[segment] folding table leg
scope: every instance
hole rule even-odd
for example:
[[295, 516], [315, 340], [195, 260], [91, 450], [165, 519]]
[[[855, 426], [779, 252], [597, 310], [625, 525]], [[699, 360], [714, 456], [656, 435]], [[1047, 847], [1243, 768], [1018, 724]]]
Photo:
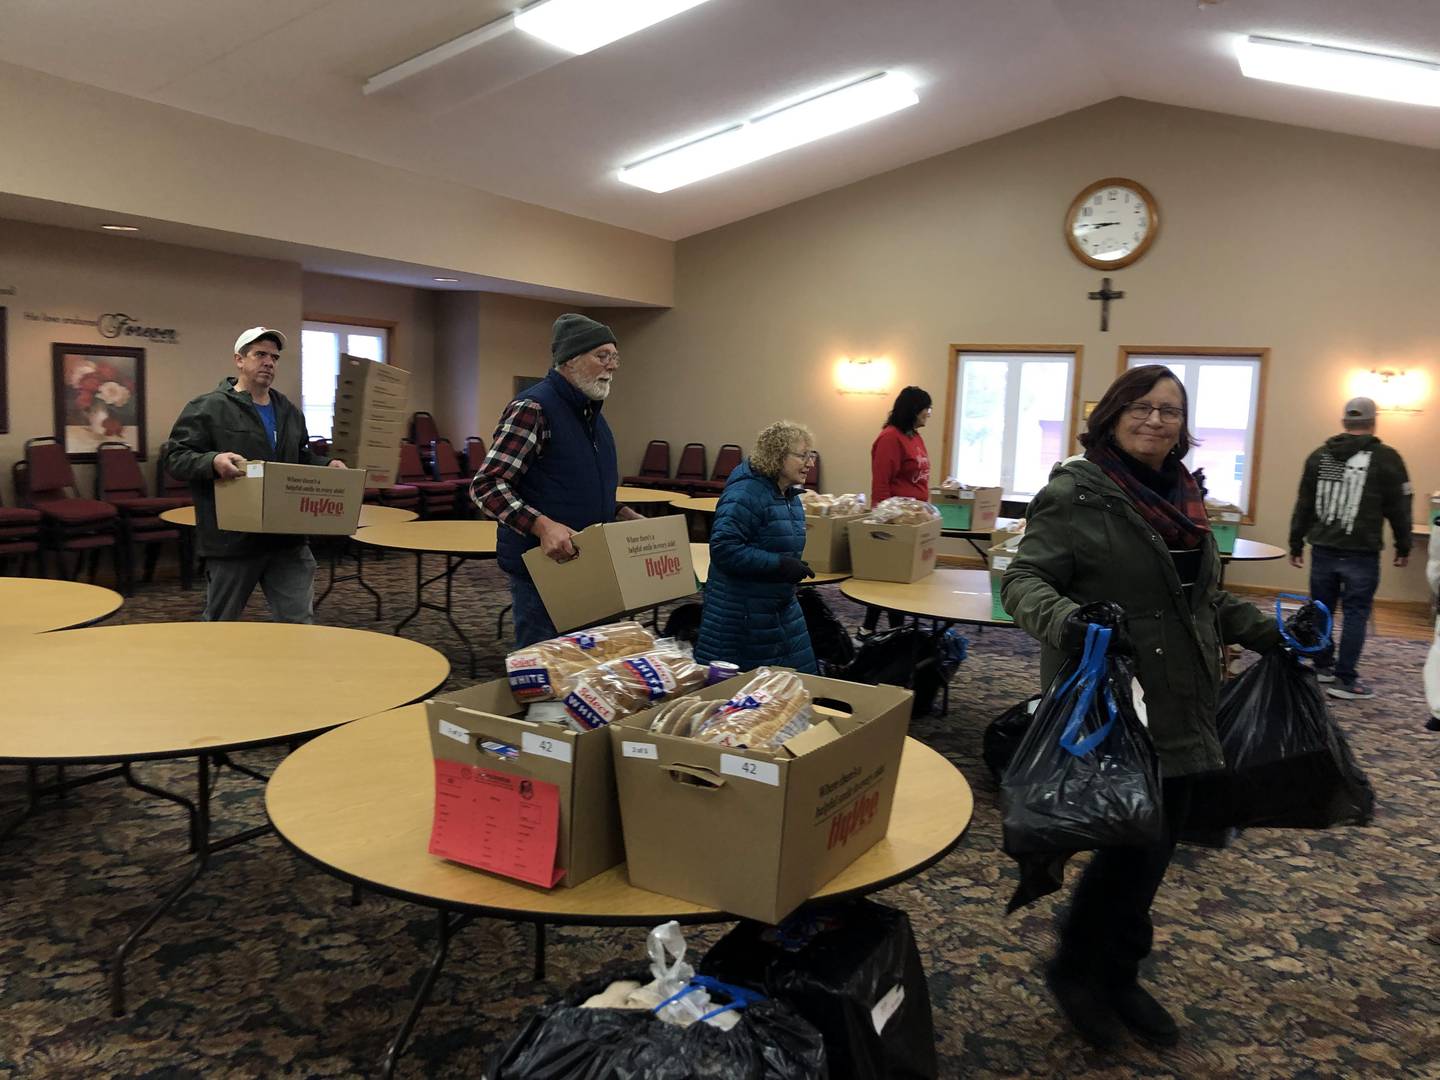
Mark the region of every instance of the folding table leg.
[[413, 1030], [420, 1013], [428, 1002], [439, 974], [445, 962], [451, 937], [465, 927], [475, 916], [468, 914], [452, 915], [443, 909], [437, 912], [438, 918], [438, 936], [434, 952], [409, 1010], [387, 1053], [382, 1069], [382, 1076], [387, 1079], [393, 1076], [397, 1063]]

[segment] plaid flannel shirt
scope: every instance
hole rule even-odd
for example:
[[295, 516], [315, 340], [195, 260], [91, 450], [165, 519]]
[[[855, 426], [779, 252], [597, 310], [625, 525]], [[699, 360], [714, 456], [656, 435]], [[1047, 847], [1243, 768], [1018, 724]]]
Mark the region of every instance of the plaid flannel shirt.
[[549, 425], [539, 404], [531, 400], [522, 399], [509, 403], [495, 430], [491, 446], [470, 485], [470, 496], [484, 514], [523, 535], [529, 535], [540, 513], [517, 495], [514, 484], [542, 452], [550, 437]]

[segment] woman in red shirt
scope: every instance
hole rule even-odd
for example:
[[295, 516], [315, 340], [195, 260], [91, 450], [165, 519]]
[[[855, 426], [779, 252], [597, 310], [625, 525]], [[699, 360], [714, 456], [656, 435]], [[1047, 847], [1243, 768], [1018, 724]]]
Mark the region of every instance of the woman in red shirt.
[[871, 505], [877, 505], [886, 498], [901, 496], [928, 502], [930, 489], [930, 462], [924, 441], [918, 431], [926, 425], [932, 413], [932, 400], [927, 392], [917, 386], [907, 386], [897, 395], [885, 425], [872, 445], [872, 472]]
[[[890, 497], [906, 497], [929, 502], [930, 463], [924, 441], [918, 430], [926, 425], [932, 413], [932, 400], [927, 392], [917, 386], [907, 386], [897, 396], [884, 426], [872, 445], [871, 507]], [[880, 609], [872, 607], [867, 612], [863, 625], [866, 632], [873, 632], [878, 623]], [[902, 612], [890, 611], [888, 616], [891, 627], [900, 625], [904, 618]]]

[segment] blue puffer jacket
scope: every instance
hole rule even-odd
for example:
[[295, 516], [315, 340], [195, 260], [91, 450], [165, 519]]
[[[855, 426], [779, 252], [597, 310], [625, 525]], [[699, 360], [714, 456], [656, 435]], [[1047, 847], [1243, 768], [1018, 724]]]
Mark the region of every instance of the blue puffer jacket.
[[697, 661], [725, 660], [738, 664], [743, 672], [763, 665], [777, 665], [815, 674], [815, 656], [794, 586], [777, 578], [780, 557], [800, 558], [805, 542], [804, 512], [796, 489], [782, 497], [774, 480], [753, 473], [747, 459], [731, 473], [713, 519], [710, 543], [711, 564], [705, 589], [702, 619], [694, 654]]

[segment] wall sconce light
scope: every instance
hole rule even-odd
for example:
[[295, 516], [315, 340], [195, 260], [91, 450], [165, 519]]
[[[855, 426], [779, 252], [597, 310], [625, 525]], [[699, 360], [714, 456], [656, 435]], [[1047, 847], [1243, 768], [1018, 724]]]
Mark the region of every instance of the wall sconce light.
[[1381, 412], [1412, 414], [1420, 413], [1429, 394], [1429, 379], [1424, 371], [1382, 368], [1355, 372], [1350, 379], [1350, 396], [1364, 396], [1372, 398]]
[[883, 395], [889, 392], [894, 382], [894, 366], [888, 358], [847, 358], [838, 360], [835, 370], [835, 381], [838, 392], [845, 394]]

